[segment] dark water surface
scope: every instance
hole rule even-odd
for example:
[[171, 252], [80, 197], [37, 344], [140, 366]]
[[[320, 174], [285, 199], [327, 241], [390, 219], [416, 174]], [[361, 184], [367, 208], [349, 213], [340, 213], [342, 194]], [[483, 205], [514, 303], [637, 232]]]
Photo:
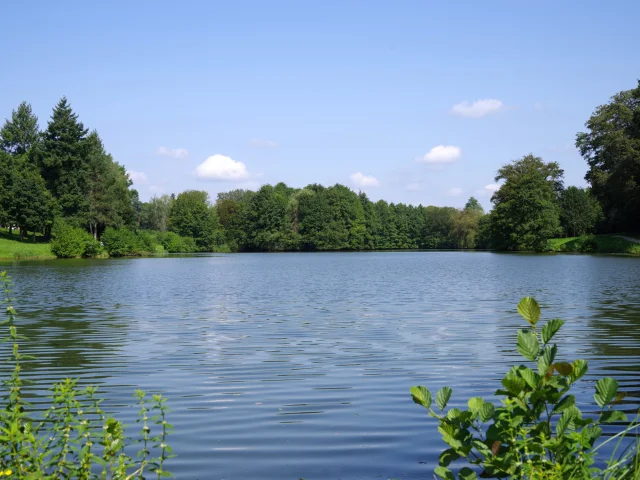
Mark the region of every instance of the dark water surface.
[[640, 398], [640, 259], [573, 255], [540, 256], [463, 252], [399, 252], [389, 253], [246, 254], [193, 257], [3, 263], [15, 281], [20, 330], [29, 337], [28, 349], [39, 358], [28, 367], [27, 375], [42, 387], [69, 375], [98, 386], [108, 398], [107, 408], [132, 424], [138, 410], [129, 407], [136, 387], [168, 396], [175, 433], [169, 441], [178, 455], [169, 468], [178, 479], [347, 479], [429, 479], [443, 446], [434, 421], [409, 399], [409, 386], [422, 383], [435, 390], [446, 384], [454, 388], [453, 404], [466, 402], [467, 397], [492, 395], [510, 364], [522, 361], [515, 350], [516, 329], [523, 326], [514, 308], [521, 296], [534, 295], [543, 306], [543, 319], [559, 317], [568, 321], [559, 337], [561, 359], [587, 358], [591, 369], [578, 394], [581, 404], [593, 404], [593, 380], [607, 374], [615, 377], [630, 395], [625, 399], [627, 412], [637, 409]]

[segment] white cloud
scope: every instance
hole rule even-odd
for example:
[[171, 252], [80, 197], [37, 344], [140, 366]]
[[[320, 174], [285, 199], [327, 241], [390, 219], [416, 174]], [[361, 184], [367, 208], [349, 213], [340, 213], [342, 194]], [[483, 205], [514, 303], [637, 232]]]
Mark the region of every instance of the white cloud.
[[462, 194], [464, 190], [458, 187], [454, 187], [450, 189], [449, 189], [447, 193], [447, 195], [452, 196], [458, 196]]
[[369, 176], [365, 175], [361, 172], [357, 172], [352, 174], [351, 174], [350, 178], [355, 185], [362, 187], [372, 187], [379, 186], [380, 184], [379, 180], [373, 176]]
[[249, 141], [249, 145], [258, 148], [276, 148], [280, 145], [276, 142], [271, 140], [259, 138], [253, 138]]
[[432, 148], [423, 158], [419, 158], [418, 161], [422, 163], [429, 163], [433, 164], [442, 163], [453, 163], [461, 157], [461, 148], [454, 146], [439, 145]]
[[457, 104], [452, 107], [451, 113], [470, 118], [479, 118], [502, 110], [505, 106], [502, 101], [495, 99], [482, 99], [474, 102], [465, 101]]
[[243, 180], [248, 178], [249, 174], [244, 163], [231, 159], [230, 157], [218, 154], [209, 157], [201, 164], [196, 169], [196, 176], [201, 179], [206, 180]]
[[477, 189], [476, 193], [481, 196], [487, 196], [491, 195], [495, 192], [500, 189], [501, 185], [496, 183], [491, 183], [493, 184], [488, 184], [483, 187], [482, 189]]
[[165, 193], [165, 191], [163, 187], [155, 185], [151, 185], [148, 187], [148, 191], [153, 194], [156, 195], [160, 195]]
[[538, 101], [534, 103], [533, 109], [537, 111], [542, 111], [544, 107], [543, 108], [543, 104], [539, 101]]
[[127, 171], [128, 175], [132, 182], [137, 185], [144, 184], [147, 180], [146, 176], [144, 172], [131, 171]]
[[406, 186], [406, 190], [409, 191], [421, 191], [422, 189], [422, 185], [418, 183], [411, 183]]
[[166, 147], [162, 146], [156, 150], [156, 155], [167, 156], [178, 159], [183, 159], [188, 157], [189, 153], [187, 149], [181, 148], [170, 149]]

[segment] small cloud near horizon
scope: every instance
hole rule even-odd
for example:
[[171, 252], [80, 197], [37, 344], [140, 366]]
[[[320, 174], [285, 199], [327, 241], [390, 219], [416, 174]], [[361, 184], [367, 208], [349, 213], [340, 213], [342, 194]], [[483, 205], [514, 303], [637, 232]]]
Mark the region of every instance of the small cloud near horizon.
[[244, 162], [236, 161], [229, 157], [220, 154], [216, 154], [209, 157], [197, 167], [195, 172], [198, 179], [204, 180], [217, 181], [244, 180], [249, 178], [249, 173]]
[[138, 185], [146, 183], [147, 180], [146, 175], [144, 172], [131, 171], [127, 171], [127, 173], [130, 179], [134, 184], [138, 184]]
[[249, 145], [253, 147], [260, 148], [276, 148], [280, 145], [276, 142], [271, 140], [260, 138], [253, 138], [249, 141]]
[[165, 193], [165, 191], [163, 187], [155, 185], [151, 185], [148, 187], [148, 191], [154, 195], [161, 195]]
[[170, 149], [166, 147], [162, 146], [156, 150], [156, 155], [162, 156], [166, 156], [177, 159], [183, 159], [188, 157], [189, 153], [187, 149], [181, 148]]
[[364, 175], [362, 172], [357, 172], [350, 175], [352, 182], [356, 185], [360, 187], [376, 187], [380, 185], [379, 180], [373, 176]]
[[453, 106], [450, 113], [469, 118], [480, 118], [503, 110], [505, 107], [504, 103], [500, 100], [496, 99], [481, 99], [473, 102], [465, 101], [459, 103]]
[[435, 164], [452, 163], [458, 160], [461, 156], [461, 149], [456, 146], [437, 145], [421, 158], [418, 158], [417, 162], [422, 163]]
[[447, 193], [448, 196], [459, 196], [463, 193], [463, 189], [458, 187], [454, 187], [450, 189], [449, 189]]
[[488, 184], [486, 185], [482, 188], [477, 190], [476, 193], [480, 196], [487, 196], [491, 195], [501, 188], [501, 184], [495, 183], [491, 183], [493, 184]]

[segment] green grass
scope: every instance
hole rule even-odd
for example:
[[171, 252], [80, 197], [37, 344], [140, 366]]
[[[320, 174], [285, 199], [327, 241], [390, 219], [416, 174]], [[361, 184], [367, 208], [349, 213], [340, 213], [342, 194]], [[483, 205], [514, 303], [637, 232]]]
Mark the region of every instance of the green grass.
[[36, 242], [33, 242], [32, 236], [23, 240], [19, 240], [19, 233], [14, 231], [12, 234], [9, 234], [7, 229], [0, 229], [0, 259], [4, 260], [9, 259], [42, 259], [55, 258], [51, 251], [49, 243], [44, 242], [42, 237], [36, 237]]
[[614, 253], [640, 256], [640, 243], [634, 243], [614, 235], [584, 235], [586, 236], [549, 239], [549, 247], [551, 251], [560, 252], [604, 253]]

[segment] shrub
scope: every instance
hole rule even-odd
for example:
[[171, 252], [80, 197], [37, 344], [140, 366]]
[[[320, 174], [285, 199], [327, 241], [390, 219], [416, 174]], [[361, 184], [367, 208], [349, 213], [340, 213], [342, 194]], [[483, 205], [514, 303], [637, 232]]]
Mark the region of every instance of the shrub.
[[173, 232], [163, 232], [159, 237], [160, 242], [166, 251], [172, 253], [178, 253], [183, 252], [184, 245], [183, 244], [183, 239], [177, 234]]
[[198, 248], [194, 239], [190, 237], [182, 237], [174, 232], [169, 231], [167, 232], [158, 233], [158, 239], [166, 251], [172, 253], [189, 253], [198, 251]]
[[183, 252], [188, 253], [198, 252], [199, 248], [198, 247], [195, 239], [191, 237], [182, 237], [183, 247]]
[[[586, 360], [576, 360], [572, 363], [556, 361], [557, 345], [549, 343], [565, 322], [559, 319], [550, 320], [539, 332], [536, 327], [540, 314], [540, 307], [534, 299], [526, 297], [518, 304], [518, 311], [530, 325], [530, 329], [519, 330], [517, 338], [517, 349], [523, 357], [537, 365], [537, 372], [524, 365], [513, 366], [502, 380], [502, 387], [495, 394], [504, 398], [500, 407], [479, 397], [469, 399], [467, 411], [452, 408], [445, 412], [452, 390], [448, 387], [442, 388], [434, 398], [439, 412], [432, 409], [432, 394], [427, 388], [420, 386], [410, 388], [413, 400], [429, 410], [429, 414], [439, 421], [438, 430], [449, 447], [440, 456], [435, 474], [442, 479], [456, 479], [449, 467], [453, 461], [460, 459], [479, 467], [483, 478], [504, 477], [527, 479], [582, 479], [586, 478], [637, 479], [639, 474], [640, 445], [636, 439], [634, 449], [625, 450], [619, 458], [609, 461], [605, 469], [594, 467], [596, 451], [603, 445], [593, 446], [603, 432], [599, 425], [627, 421], [626, 414], [611, 407], [624, 397], [614, 378], [603, 378], [596, 383], [594, 399], [601, 410], [596, 419], [585, 418], [575, 404], [575, 397], [568, 393], [572, 386], [587, 373], [588, 366]], [[476, 472], [465, 466], [459, 472], [458, 478], [466, 480], [478, 478]], [[621, 435], [637, 427], [638, 423], [631, 423]]]
[[[24, 382], [20, 376], [22, 355], [17, 341], [23, 337], [18, 335], [15, 320], [16, 313], [11, 303], [9, 278], [4, 271], [0, 275], [4, 286], [7, 320], [0, 324], [8, 327], [9, 337], [3, 340], [13, 345], [9, 352], [9, 362], [13, 364], [13, 373], [3, 383], [4, 394], [0, 406], [0, 474], [10, 478], [33, 479], [47, 478], [56, 479], [88, 479], [107, 478], [115, 480], [143, 479], [147, 471], [153, 472], [158, 478], [172, 476], [165, 468], [165, 461], [174, 456], [166, 442], [172, 426], [165, 421], [169, 410], [162, 395], [153, 395], [152, 402], [147, 399], [145, 393], [139, 390], [135, 394], [140, 410], [138, 422], [141, 427], [138, 441], [133, 441], [126, 436], [123, 424], [116, 419], [107, 415], [100, 407], [101, 399], [96, 396], [97, 388], [78, 389], [76, 380], [67, 379], [53, 386], [51, 407], [45, 410], [40, 419], [36, 419], [37, 413], [28, 410], [30, 406], [23, 397], [22, 388]], [[137, 445], [140, 449], [136, 461], [124, 451], [129, 451]]]
[[117, 229], [107, 227], [101, 237], [103, 244], [109, 255], [115, 257], [131, 255], [138, 251], [138, 241], [134, 232], [125, 228]]
[[98, 255], [101, 251], [100, 243], [93, 239], [91, 235], [83, 229], [71, 226], [58, 219], [55, 223], [52, 231], [54, 238], [51, 243], [51, 250], [58, 258], [73, 258], [83, 256], [85, 257]]

